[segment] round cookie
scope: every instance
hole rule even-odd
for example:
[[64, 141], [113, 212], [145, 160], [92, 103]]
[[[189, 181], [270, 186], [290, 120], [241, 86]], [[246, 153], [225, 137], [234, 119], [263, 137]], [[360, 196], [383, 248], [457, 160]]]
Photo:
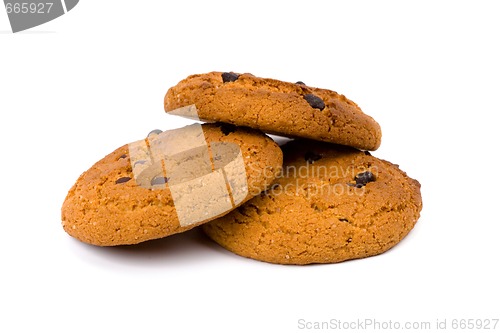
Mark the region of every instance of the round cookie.
[[192, 75], [181, 81], [175, 86], [169, 89], [164, 100], [164, 107], [167, 112], [192, 105], [196, 106], [198, 118], [205, 121], [219, 121], [259, 129], [265, 132], [284, 136], [305, 138], [351, 146], [365, 150], [376, 150], [381, 144], [381, 130], [379, 125], [374, 119], [367, 115], [353, 102], [344, 96], [329, 90], [310, 87], [301, 82], [293, 83], [256, 77], [250, 74], [212, 72], [206, 74]]
[[[154, 131], [144, 140], [122, 146], [99, 161], [81, 175], [69, 192], [62, 206], [62, 224], [65, 231], [72, 236], [86, 243], [102, 246], [133, 244], [182, 232], [223, 215], [266, 189], [280, 172], [282, 165], [282, 152], [275, 142], [260, 131], [226, 124], [196, 124], [180, 129], [166, 132]], [[162, 155], [167, 150], [171, 155]]]
[[422, 205], [419, 182], [409, 177], [395, 165], [353, 148], [303, 140], [295, 140], [283, 145], [284, 159], [283, 172], [272, 187], [230, 213], [203, 226], [205, 233], [223, 247], [239, 255], [271, 263], [304, 265], [314, 263], [333, 263], [380, 254], [390, 249], [406, 236], [418, 220]]

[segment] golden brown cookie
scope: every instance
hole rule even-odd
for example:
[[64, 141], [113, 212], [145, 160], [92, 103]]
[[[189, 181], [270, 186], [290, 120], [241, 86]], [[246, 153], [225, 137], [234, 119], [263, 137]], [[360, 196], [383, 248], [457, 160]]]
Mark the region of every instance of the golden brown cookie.
[[419, 183], [409, 177], [395, 165], [352, 148], [303, 140], [296, 140], [283, 145], [284, 158], [283, 173], [276, 181], [274, 186], [228, 214], [202, 226], [207, 235], [225, 248], [242, 256], [272, 263], [289, 264], [333, 263], [376, 255], [385, 252], [405, 237], [418, 220], [422, 205]]
[[[379, 124], [369, 116], [363, 113], [357, 105], [344, 96], [329, 90], [310, 87], [301, 82], [293, 83], [256, 77], [250, 74], [212, 72], [206, 74], [192, 75], [181, 81], [175, 86], [169, 89], [164, 100], [164, 105], [167, 112], [192, 105], [196, 106], [198, 119], [209, 121], [218, 121], [256, 128], [268, 133], [292, 137], [299, 137], [351, 146], [365, 150], [376, 150], [381, 144], [381, 130]], [[174, 112], [186, 116], [192, 116], [192, 112]]]
[[67, 233], [83, 242], [103, 246], [134, 244], [185, 231], [227, 213], [267, 188], [279, 173], [282, 165], [282, 152], [274, 141], [259, 131], [226, 124], [195, 124], [181, 129], [163, 132], [155, 130], [145, 139], [121, 147], [105, 157], [81, 175], [69, 192], [62, 207], [62, 225]]

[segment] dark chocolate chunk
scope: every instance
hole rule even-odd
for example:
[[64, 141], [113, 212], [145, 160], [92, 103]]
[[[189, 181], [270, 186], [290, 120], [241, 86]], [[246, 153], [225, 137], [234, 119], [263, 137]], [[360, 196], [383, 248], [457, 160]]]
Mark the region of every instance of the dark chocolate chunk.
[[158, 135], [162, 133], [162, 130], [156, 129], [152, 131], [148, 134], [148, 137], [154, 134]]
[[368, 171], [367, 171], [360, 173], [355, 176], [356, 186], [358, 188], [363, 186], [370, 182], [371, 182], [375, 181], [375, 177], [372, 172]]
[[236, 131], [236, 126], [231, 124], [224, 123], [220, 123], [219, 126], [224, 135], [226, 135], [226, 136]]
[[305, 83], [301, 81], [298, 81], [294, 84], [303, 85], [305, 86], [306, 84]]
[[313, 163], [313, 162], [318, 160], [322, 158], [323, 157], [319, 154], [313, 153], [315, 152], [308, 152], [307, 151], [304, 157], [305, 159], [308, 163]]
[[129, 177], [122, 177], [118, 179], [115, 182], [115, 184], [118, 184], [125, 183], [131, 180], [131, 178]]
[[160, 176], [155, 176], [151, 181], [151, 185], [159, 185], [166, 184], [168, 182], [169, 178]]
[[226, 73], [222, 73], [222, 76], [221, 74], [224, 83], [230, 82], [234, 82], [235, 81], [239, 78], [239, 74], [238, 74], [231, 72], [224, 72]]
[[309, 103], [310, 106], [317, 109], [322, 110], [325, 108], [325, 104], [323, 100], [319, 97], [313, 94], [307, 94], [303, 96], [305, 100]]
[[139, 160], [134, 163], [134, 167], [137, 165], [141, 165], [146, 163], [146, 161], [144, 160]]

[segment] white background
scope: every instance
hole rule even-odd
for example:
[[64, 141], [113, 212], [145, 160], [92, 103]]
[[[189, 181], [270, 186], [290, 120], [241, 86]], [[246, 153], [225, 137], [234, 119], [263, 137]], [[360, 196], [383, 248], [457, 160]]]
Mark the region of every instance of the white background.
[[[0, 7], [0, 121], [1, 151], [0, 332], [13, 332], [300, 332], [298, 320], [315, 321], [371, 319], [392, 322], [446, 320], [451, 333], [451, 320], [500, 318], [498, 258], [500, 253], [498, 127], [500, 75], [499, 16], [495, 1], [282, 1], [229, 1], [83, 1], [61, 18], [22, 33], [12, 34], [5, 11]], [[339, 264], [298, 267], [265, 264], [233, 255], [207, 240], [198, 230], [133, 247], [101, 248], [85, 245], [67, 236], [60, 225], [60, 206], [76, 178], [96, 161], [122, 144], [143, 138], [150, 130], [175, 128], [190, 122], [163, 114], [163, 98], [168, 88], [188, 75], [215, 70], [242, 72], [328, 88], [344, 94], [380, 123], [383, 130], [383, 145], [374, 155], [398, 164], [412, 177], [421, 181], [424, 206], [421, 219], [408, 237], [392, 251], [376, 257]]]

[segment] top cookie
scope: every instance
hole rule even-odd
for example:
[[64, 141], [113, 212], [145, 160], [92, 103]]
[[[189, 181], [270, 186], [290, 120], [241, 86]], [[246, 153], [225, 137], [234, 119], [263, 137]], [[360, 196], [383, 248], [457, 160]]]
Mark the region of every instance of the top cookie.
[[195, 104], [199, 119], [207, 121], [218, 121], [256, 128], [268, 133], [292, 137], [300, 137], [350, 146], [365, 150], [376, 150], [381, 144], [381, 130], [379, 124], [371, 117], [363, 113], [357, 105], [344, 96], [329, 90], [310, 87], [301, 82], [292, 83], [256, 77], [251, 74], [213, 72], [205, 74], [192, 75], [181, 81], [175, 86], [169, 89], [163, 103], [167, 112]]
[[81, 175], [69, 192], [62, 207], [62, 224], [67, 233], [83, 242], [103, 246], [134, 244], [185, 231], [222, 215], [235, 208], [267, 188], [272, 183], [282, 166], [282, 153], [274, 141], [259, 131], [226, 124], [197, 124], [165, 132], [154, 131], [145, 139], [121, 147], [105, 157]]

